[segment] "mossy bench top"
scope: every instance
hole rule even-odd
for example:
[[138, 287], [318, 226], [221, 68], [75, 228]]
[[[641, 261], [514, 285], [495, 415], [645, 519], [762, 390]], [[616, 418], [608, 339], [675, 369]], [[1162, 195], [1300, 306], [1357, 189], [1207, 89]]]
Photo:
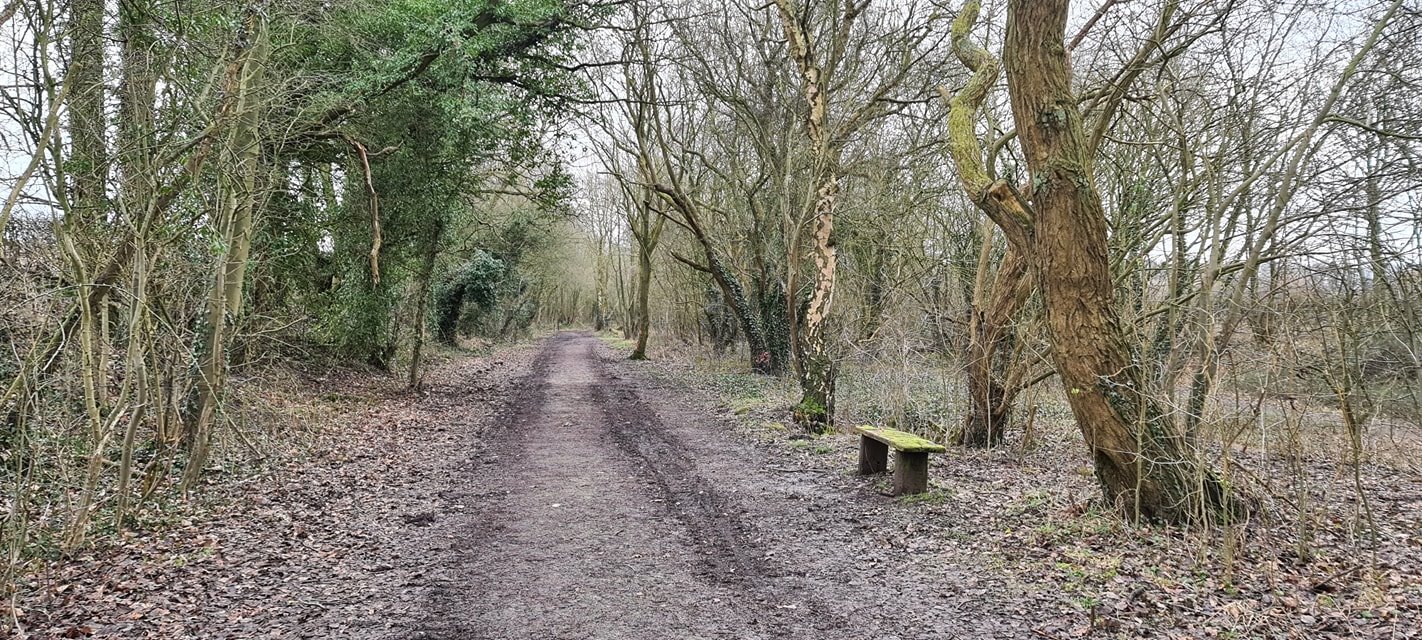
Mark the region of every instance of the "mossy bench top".
[[946, 450], [944, 446], [910, 433], [889, 429], [865, 425], [853, 428], [855, 433], [868, 437], [888, 445], [898, 450], [909, 452], [941, 453]]

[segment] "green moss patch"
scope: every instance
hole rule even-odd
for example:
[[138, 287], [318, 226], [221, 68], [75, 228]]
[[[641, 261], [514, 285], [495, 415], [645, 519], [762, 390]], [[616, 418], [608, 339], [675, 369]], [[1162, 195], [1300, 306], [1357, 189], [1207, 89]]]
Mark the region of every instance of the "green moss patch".
[[854, 432], [875, 439], [901, 451], [912, 452], [942, 453], [947, 450], [944, 446], [910, 433], [866, 425], [853, 428]]

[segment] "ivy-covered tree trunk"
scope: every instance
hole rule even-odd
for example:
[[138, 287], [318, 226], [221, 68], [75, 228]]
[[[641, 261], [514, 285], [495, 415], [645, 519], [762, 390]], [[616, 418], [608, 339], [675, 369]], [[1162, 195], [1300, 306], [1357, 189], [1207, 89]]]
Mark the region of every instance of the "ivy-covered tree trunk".
[[752, 312], [751, 307], [740, 281], [726, 266], [714, 252], [708, 243], [705, 247], [706, 257], [710, 265], [710, 272], [721, 291], [724, 299], [737, 318], [745, 335], [752, 369], [756, 373], [768, 375], [772, 373], [772, 359], [762, 327]]
[[[1075, 418], [1094, 459], [1096, 473], [1108, 500], [1133, 516], [1176, 522], [1220, 519], [1238, 513], [1240, 504], [1217, 474], [1205, 467], [1146, 388], [1141, 364], [1133, 358], [1116, 310], [1109, 262], [1106, 218], [1092, 172], [1092, 158], [1087, 145], [1064, 45], [1069, 0], [1011, 0], [1003, 56], [1013, 114], [1031, 176], [1030, 211], [1018, 201], [1009, 206], [1026, 214], [1009, 236], [1029, 239], [1046, 311], [1055, 362]], [[989, 195], [1000, 202], [1014, 199], [1012, 191], [1003, 184]]]
[[759, 296], [759, 324], [763, 334], [764, 347], [767, 353], [768, 367], [766, 373], [770, 375], [783, 375], [791, 369], [791, 336], [783, 283], [772, 273], [764, 273]]
[[[738, 335], [738, 324], [734, 315], [724, 303], [720, 289], [708, 283], [704, 290], [704, 296], [703, 317], [699, 325], [704, 328], [706, 336], [710, 339], [713, 352], [719, 356], [725, 353], [727, 349], [733, 346]], [[698, 341], [702, 333], [698, 330]]]
[[430, 232], [426, 235], [419, 277], [416, 286], [416, 308], [414, 317], [410, 368], [408, 378], [408, 387], [417, 389], [420, 385], [424, 340], [428, 322], [427, 312], [429, 299], [432, 295], [432, 283], [435, 263], [439, 253], [444, 224], [442, 220], [436, 220]]
[[756, 320], [762, 332], [768, 363], [767, 374], [772, 375], [782, 375], [791, 369], [791, 336], [785, 296], [784, 278], [787, 274], [783, 266], [769, 259], [771, 242], [775, 236], [770, 230], [771, 225], [766, 223], [764, 212], [751, 198], [752, 230], [751, 254], [754, 272], [753, 285], [756, 298]]
[[71, 0], [68, 29], [71, 54], [65, 83], [75, 85], [68, 93], [68, 110], [71, 151], [67, 164], [72, 174], [73, 189], [69, 209], [72, 223], [88, 223], [102, 221], [105, 213], [105, 185], [108, 172], [107, 144], [107, 119], [105, 115], [104, 50], [104, 18], [105, 2], [101, 0]]
[[868, 281], [865, 288], [863, 308], [858, 340], [862, 343], [871, 342], [878, 334], [883, 325], [886, 305], [888, 301], [888, 271], [891, 259], [889, 248], [876, 244], [869, 248], [870, 254], [867, 267], [868, 273]]
[[245, 272], [250, 250], [260, 152], [258, 129], [260, 104], [256, 94], [262, 84], [269, 51], [265, 20], [259, 8], [248, 9], [245, 28], [249, 45], [243, 56], [236, 85], [232, 127], [227, 142], [229, 173], [220, 180], [223, 196], [213, 217], [215, 226], [222, 231], [225, 251], [221, 256], [207, 304], [196, 414], [188, 432], [189, 462], [182, 479], [185, 490], [197, 480], [206, 461], [211, 431], [218, 412], [226, 379], [228, 330], [242, 309]]

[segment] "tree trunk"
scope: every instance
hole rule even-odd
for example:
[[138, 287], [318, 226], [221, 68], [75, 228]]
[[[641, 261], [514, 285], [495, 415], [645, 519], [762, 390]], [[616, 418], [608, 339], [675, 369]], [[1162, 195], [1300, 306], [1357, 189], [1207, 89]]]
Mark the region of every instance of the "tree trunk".
[[[999, 265], [989, 293], [988, 275], [993, 251], [993, 227], [986, 220], [982, 227], [982, 241], [971, 298], [964, 366], [967, 380], [969, 407], [960, 435], [960, 443], [972, 447], [992, 447], [1002, 442], [1019, 386], [1010, 381], [1015, 339], [1010, 330], [1010, 323], [1026, 301], [1031, 289], [1030, 266], [1021, 249], [1009, 238], [1008, 248]], [[969, 81], [957, 94], [950, 97], [946, 89], [939, 89], [948, 107], [948, 145], [964, 189], [991, 221], [1004, 214], [987, 195], [992, 185], [983, 157], [983, 149], [977, 140], [974, 123], [977, 113], [999, 74], [1000, 65], [985, 49], [971, 40], [970, 35], [979, 13], [979, 2], [966, 2], [953, 24], [951, 41], [955, 54], [973, 73]]]
[[[826, 332], [835, 285], [837, 258], [833, 235], [834, 217], [838, 200], [841, 141], [830, 129], [830, 102], [828, 92], [831, 87], [815, 51], [814, 34], [805, 30], [791, 0], [776, 0], [781, 25], [784, 29], [788, 52], [799, 70], [801, 88], [807, 108], [806, 133], [814, 151], [813, 177], [817, 181], [811, 217], [814, 222], [812, 258], [814, 262], [813, 284], [810, 299], [802, 319], [792, 314], [792, 328], [800, 328], [800, 365], [802, 396], [793, 413], [794, 420], [807, 430], [816, 433], [826, 432], [833, 426], [836, 367], [828, 348]], [[831, 50], [841, 51], [855, 19], [865, 7], [849, 3], [840, 17], [841, 23], [829, 42]], [[835, 65], [835, 54], [830, 54], [830, 69]], [[788, 264], [792, 273], [796, 266], [793, 260]]]
[[413, 330], [413, 337], [410, 368], [408, 378], [408, 387], [414, 389], [420, 388], [424, 339], [427, 328], [427, 311], [435, 262], [438, 255], [443, 226], [443, 222], [437, 220], [424, 251], [424, 258], [417, 287], [417, 299]]
[[106, 141], [107, 118], [105, 112], [104, 57], [104, 2], [100, 0], [71, 0], [68, 33], [71, 52], [65, 83], [73, 87], [67, 93], [71, 148], [66, 165], [71, 176], [72, 187], [65, 211], [63, 234], [67, 237], [71, 281], [81, 283], [77, 291], [85, 298], [79, 305], [81, 332], [80, 348], [87, 403], [95, 426], [108, 397], [107, 365], [108, 339], [106, 312], [109, 301], [109, 286], [96, 286], [93, 270], [97, 267], [107, 216], [106, 182], [109, 162]]
[[608, 288], [607, 283], [609, 271], [609, 252], [611, 243], [604, 238], [600, 229], [597, 240], [595, 267], [594, 329], [600, 332], [607, 327]]
[[[1030, 172], [1032, 212], [1025, 234], [1030, 237], [1056, 363], [1074, 415], [1095, 460], [1095, 470], [1108, 500], [1133, 516], [1177, 522], [1223, 519], [1238, 513], [1240, 505], [1217, 475], [1198, 460], [1155, 399], [1145, 393], [1145, 376], [1128, 345], [1115, 308], [1108, 255], [1106, 216], [1090, 170], [1092, 161], [1071, 80], [1064, 42], [1069, 0], [1011, 0], [1003, 55], [1013, 115]], [[994, 189], [999, 201], [1012, 197], [1006, 189]]]
[[768, 354], [768, 374], [781, 376], [791, 368], [789, 320], [786, 311], [783, 272], [768, 259], [767, 244], [770, 240], [769, 227], [763, 219], [762, 210], [755, 205], [752, 197], [751, 213], [753, 222], [752, 263], [755, 275], [753, 282], [757, 305], [757, 320], [763, 336], [764, 346]]
[[154, 177], [152, 173], [151, 149], [153, 142], [153, 103], [156, 81], [153, 65], [154, 36], [150, 2], [136, 0], [119, 4], [119, 34], [121, 42], [122, 82], [120, 87], [119, 148], [117, 156], [120, 173], [120, 217], [134, 222], [134, 242], [136, 246], [130, 270], [131, 281], [128, 341], [130, 355], [125, 367], [125, 377], [137, 379], [135, 408], [125, 428], [120, 455], [115, 522], [117, 527], [123, 528], [130, 498], [134, 451], [138, 429], [144, 422], [150, 403], [161, 403], [162, 387], [150, 387], [145, 360], [152, 350], [145, 337], [147, 333], [148, 235], [151, 219], [144, 213], [152, 201]]
[[103, 221], [105, 210], [105, 186], [108, 164], [106, 142], [105, 94], [103, 81], [104, 61], [104, 0], [70, 0], [69, 38], [72, 53], [65, 83], [73, 83], [74, 89], [68, 93], [71, 149], [69, 163], [73, 177], [73, 194], [69, 212], [72, 220], [90, 223]]
[[[1013, 379], [1015, 337], [1011, 329], [1012, 319], [1025, 302], [1030, 291], [1030, 281], [1027, 262], [1015, 248], [1009, 247], [998, 269], [990, 300], [983, 303], [983, 292], [976, 290], [968, 324], [968, 341], [965, 356], [969, 411], [965, 417], [960, 438], [963, 445], [978, 448], [993, 447], [1001, 444], [1006, 430], [1009, 426], [1013, 404], [1021, 387]], [[977, 288], [982, 289], [986, 278], [980, 278]], [[991, 236], [984, 239], [986, 249], [990, 247]]]
[[858, 341], [862, 343], [869, 343], [875, 338], [882, 327], [888, 295], [888, 273], [890, 258], [888, 248], [877, 245], [870, 248], [871, 254], [869, 261], [865, 296]]
[[751, 360], [751, 368], [756, 374], [771, 375], [773, 369], [772, 358], [767, 346], [766, 336], [758, 320], [753, 313], [743, 287], [738, 279], [725, 265], [715, 253], [711, 245], [703, 243], [711, 274], [720, 289], [727, 304], [736, 316], [746, 337], [748, 350]]
[[121, 213], [129, 220], [141, 221], [147, 218], [141, 214], [151, 199], [153, 181], [151, 162], [154, 127], [153, 104], [156, 86], [156, 79], [153, 60], [155, 42], [149, 2], [135, 0], [121, 2], [119, 8], [119, 34], [121, 42], [122, 80], [120, 95], [118, 164], [121, 176]]
[[826, 335], [829, 310], [834, 290], [836, 271], [836, 253], [832, 237], [834, 211], [838, 193], [838, 181], [832, 174], [821, 185], [817, 192], [814, 239], [814, 284], [809, 304], [800, 326], [802, 331], [801, 353], [802, 371], [801, 381], [802, 397], [794, 412], [795, 421], [808, 430], [817, 433], [827, 432], [833, 426], [834, 414], [836, 366], [829, 352]]
[[652, 249], [644, 243], [639, 245], [635, 311], [635, 325], [636, 345], [633, 352], [629, 357], [633, 360], [644, 360], [648, 359], [646, 352], [650, 325], [649, 294], [652, 268], [651, 253]]
[[248, 10], [247, 32], [251, 42], [240, 71], [232, 129], [228, 149], [231, 173], [221, 180], [223, 193], [221, 209], [214, 218], [215, 226], [223, 231], [225, 252], [222, 256], [207, 303], [203, 356], [200, 368], [199, 397], [196, 416], [188, 433], [189, 461], [184, 473], [183, 487], [186, 491], [198, 478], [206, 461], [211, 430], [217, 415], [225, 381], [228, 329], [242, 308], [243, 280], [250, 249], [252, 222], [256, 203], [256, 181], [260, 152], [258, 136], [259, 110], [255, 92], [262, 83], [268, 50], [265, 23], [257, 8]]
[[620, 318], [621, 331], [623, 339], [630, 339], [634, 336], [633, 319], [635, 315], [633, 304], [628, 298], [625, 277], [625, 269], [623, 263], [624, 252], [617, 248], [615, 253], [616, 261], [616, 279], [618, 298], [618, 310]]
[[791, 369], [791, 336], [789, 328], [789, 320], [786, 315], [785, 297], [783, 283], [772, 273], [766, 272], [761, 275], [765, 282], [760, 287], [759, 304], [759, 324], [762, 331], [764, 347], [768, 355], [768, 365], [766, 373], [770, 375], [782, 375]]

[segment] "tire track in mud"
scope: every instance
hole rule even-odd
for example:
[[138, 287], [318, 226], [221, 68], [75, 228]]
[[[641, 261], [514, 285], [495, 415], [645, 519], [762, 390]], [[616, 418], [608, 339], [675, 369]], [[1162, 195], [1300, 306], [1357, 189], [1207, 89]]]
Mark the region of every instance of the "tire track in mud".
[[778, 581], [787, 574], [780, 562], [765, 554], [756, 526], [742, 517], [747, 511], [735, 498], [716, 488], [708, 478], [700, 474], [687, 446], [671, 433], [634, 387], [608, 371], [607, 363], [597, 356], [591, 343], [587, 349], [601, 383], [593, 389], [593, 398], [601, 408], [615, 442], [633, 463], [637, 473], [657, 489], [660, 505], [680, 523], [697, 550], [703, 578], [734, 587], [755, 602], [769, 620], [774, 637], [800, 637], [810, 629], [827, 630], [844, 626], [847, 622], [842, 616], [804, 590]]
[[692, 386], [670, 382], [655, 368], [628, 362], [590, 335], [564, 333], [518, 349], [507, 359], [491, 356], [438, 378], [416, 402], [379, 427], [400, 430], [392, 456], [359, 475], [364, 484], [351, 494], [360, 550], [344, 559], [336, 572], [346, 586], [322, 601], [333, 606], [288, 637], [450, 640], [685, 640], [855, 639], [907, 640], [1027, 637], [1024, 624], [998, 624], [1000, 610], [976, 586], [990, 583], [933, 558], [935, 547], [923, 547], [914, 517], [866, 493], [858, 479], [786, 472], [786, 451], [744, 438], [711, 397]]
[[606, 638], [610, 639], [713, 638], [761, 639], [806, 637], [805, 608], [777, 610], [773, 566], [757, 555], [751, 528], [733, 516], [740, 508], [695, 473], [695, 468], [640, 400], [632, 404], [613, 402], [604, 389], [612, 382], [586, 336], [564, 334], [548, 339], [525, 377], [507, 393], [510, 399], [484, 431], [486, 446], [451, 483], [453, 499], [472, 509], [441, 523], [428, 534], [449, 539], [425, 580], [425, 616], [407, 637], [431, 639], [500, 638]]
[[492, 392], [498, 408], [469, 433], [466, 456], [436, 463], [441, 472], [431, 476], [445, 509], [411, 530], [409, 547], [426, 553], [398, 587], [417, 601], [407, 621], [385, 627], [390, 633], [362, 637], [437, 640], [844, 640], [874, 637], [888, 640], [1023, 637], [1011, 629], [999, 634], [992, 617], [962, 609], [950, 594], [958, 572], [893, 543], [907, 532], [897, 526], [866, 528], [860, 520], [883, 516], [857, 489], [807, 475], [790, 478], [766, 470], [782, 453], [761, 451], [730, 432], [693, 393], [658, 383], [634, 366], [622, 363], [589, 334], [562, 333], [544, 341], [521, 378]]
[[[445, 534], [454, 539], [444, 551], [449, 557], [439, 564], [451, 565], [449, 574], [444, 576], [424, 576], [423, 584], [426, 614], [408, 633], [397, 637], [425, 640], [450, 640], [470, 638], [496, 638], [492, 630], [469, 624], [464, 620], [468, 605], [468, 563], [477, 563], [487, 550], [487, 542], [505, 534], [511, 510], [509, 503], [511, 491], [505, 487], [487, 487], [465, 481], [440, 489], [440, 497], [450, 502], [465, 501], [473, 507], [474, 518], [469, 522], [453, 525], [460, 530], [455, 534]], [[509, 383], [506, 396], [492, 413], [481, 434], [483, 439], [467, 466], [468, 476], [478, 479], [485, 464], [521, 464], [528, 427], [538, 417], [549, 387], [549, 374], [556, 356], [555, 343], [565, 337], [560, 335], [546, 341], [532, 361], [527, 372]]]
[[752, 528], [737, 518], [738, 505], [712, 488], [706, 480], [696, 475], [692, 461], [683, 453], [682, 448], [663, 432], [660, 423], [633, 392], [619, 388], [615, 405], [603, 388], [594, 389], [594, 400], [601, 408], [617, 445], [633, 460], [636, 472], [654, 486], [658, 495], [657, 502], [684, 527], [689, 537], [703, 553], [697, 554], [705, 577], [717, 582], [754, 587], [782, 573], [757, 552]]

